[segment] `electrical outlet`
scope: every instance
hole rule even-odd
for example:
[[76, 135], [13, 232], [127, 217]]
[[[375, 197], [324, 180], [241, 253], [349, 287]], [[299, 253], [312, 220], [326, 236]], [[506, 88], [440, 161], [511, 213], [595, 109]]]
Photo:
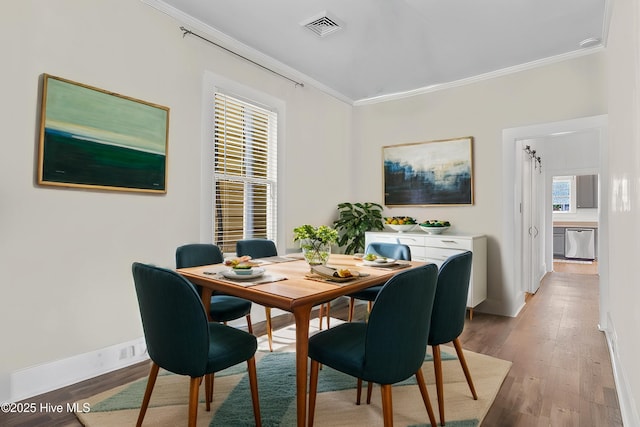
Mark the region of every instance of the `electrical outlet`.
[[119, 359], [120, 360], [128, 359], [134, 357], [135, 355], [135, 349], [134, 345], [128, 345], [120, 350]]

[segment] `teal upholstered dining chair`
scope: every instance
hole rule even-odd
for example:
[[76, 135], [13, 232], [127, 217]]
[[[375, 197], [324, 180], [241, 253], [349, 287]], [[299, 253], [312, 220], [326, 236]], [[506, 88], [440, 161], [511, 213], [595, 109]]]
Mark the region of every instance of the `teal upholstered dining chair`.
[[[271, 257], [278, 255], [277, 247], [273, 241], [266, 239], [254, 238], [256, 239], [244, 239], [236, 242], [236, 256], [249, 256], [254, 259]], [[265, 306], [266, 325], [269, 349], [273, 352], [273, 335], [271, 317], [271, 307]]]
[[[211, 300], [209, 316], [212, 321], [224, 323], [246, 316], [248, 332], [253, 333], [250, 313], [252, 305], [251, 301], [233, 296], [220, 293], [213, 293]], [[188, 244], [177, 247], [175, 256], [177, 268], [185, 268], [222, 263], [224, 260], [223, 255], [218, 246], [211, 244]], [[199, 286], [195, 287], [199, 290]]]
[[253, 258], [265, 258], [279, 255], [278, 254], [277, 248], [274, 242], [268, 239], [255, 238], [251, 239], [244, 239], [236, 242], [236, 256], [243, 256], [247, 255]]
[[467, 301], [470, 279], [472, 260], [472, 252], [467, 251], [450, 257], [442, 264], [439, 271], [434, 306], [431, 318], [431, 327], [429, 332], [428, 343], [432, 348], [439, 410], [440, 425], [445, 425], [444, 397], [442, 367], [440, 345], [446, 343], [453, 342], [459, 360], [474, 400], [478, 398], [462, 349], [459, 337], [464, 328]]
[[[401, 244], [378, 242], [371, 242], [366, 249], [365, 254], [371, 254], [392, 259], [411, 261], [411, 251], [409, 246]], [[377, 286], [373, 286], [349, 295], [350, 298], [349, 305], [348, 321], [352, 321], [355, 307], [355, 299], [368, 301], [368, 312], [370, 312], [373, 303], [383, 285], [379, 285]]]
[[133, 263], [132, 270], [147, 348], [152, 364], [136, 426], [141, 426], [147, 409], [160, 367], [174, 373], [191, 377], [189, 389], [188, 422], [189, 427], [196, 426], [199, 388], [202, 378], [206, 376], [206, 408], [210, 411], [210, 402], [213, 395], [213, 374], [242, 362], [247, 361], [254, 414], [256, 425], [261, 425], [255, 358], [257, 341], [254, 336], [238, 329], [214, 322], [209, 322], [200, 297], [192, 284], [174, 271], [139, 263]]
[[435, 264], [428, 264], [420, 267], [400, 272], [387, 281], [380, 291], [372, 308], [368, 322], [349, 322], [316, 334], [309, 338], [309, 356], [311, 360], [309, 403], [309, 425], [313, 426], [319, 370], [321, 364], [358, 378], [358, 391], [363, 380], [381, 384], [384, 426], [393, 426], [392, 392], [391, 385], [415, 375], [431, 424], [435, 426], [435, 420], [421, 368], [425, 357], [437, 279], [437, 268]]
[[[255, 259], [261, 258], [265, 258], [278, 255], [277, 248], [274, 242], [267, 239], [256, 238], [252, 239], [245, 239], [237, 241], [236, 246], [236, 255], [241, 256], [248, 255]], [[270, 350], [272, 351], [272, 340], [271, 313], [271, 307], [265, 307], [267, 326], [268, 341]], [[329, 321], [330, 315], [330, 303], [320, 305], [319, 320], [319, 328], [322, 329], [322, 320], [326, 310], [327, 327], [330, 327]]]

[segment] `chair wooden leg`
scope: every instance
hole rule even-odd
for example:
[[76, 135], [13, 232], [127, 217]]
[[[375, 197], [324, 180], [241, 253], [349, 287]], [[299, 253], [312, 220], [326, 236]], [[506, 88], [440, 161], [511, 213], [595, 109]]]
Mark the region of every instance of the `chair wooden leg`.
[[444, 396], [443, 383], [442, 364], [440, 346], [436, 345], [432, 347], [436, 385], [438, 405], [439, 410], [440, 424], [444, 426], [445, 425], [444, 406]]
[[202, 378], [196, 377], [192, 377], [190, 380], [189, 403], [188, 418], [188, 427], [195, 427], [196, 425], [197, 418], [198, 400], [199, 388]]
[[416, 373], [416, 377], [423, 400], [426, 409], [428, 414], [431, 425], [435, 427], [437, 425], [436, 422], [435, 417], [424, 378], [424, 376], [421, 367]]
[[246, 317], [247, 323], [247, 329], [249, 333], [253, 335], [253, 331], [251, 317], [249, 313]]
[[150, 399], [157, 377], [159, 371], [159, 367], [156, 363], [152, 362], [150, 371], [142, 403], [140, 409], [138, 418], [136, 423], [136, 427], [141, 427]]
[[392, 384], [385, 384], [381, 385], [382, 403], [383, 409], [383, 413], [384, 427], [393, 427], [393, 416], [392, 393]]
[[269, 349], [272, 353], [273, 349], [273, 336], [272, 332], [271, 313], [271, 308], [269, 307], [265, 307], [266, 320], [266, 324], [268, 340]]
[[373, 305], [373, 301], [368, 301], [367, 308], [367, 313], [368, 315], [371, 311]]
[[210, 405], [213, 393], [212, 391], [213, 383], [213, 377], [212, 379], [213, 374], [208, 374], [204, 376], [205, 388], [205, 395], [206, 411], [209, 412], [211, 408], [210, 409]]
[[319, 308], [318, 321], [319, 319], [319, 330], [322, 330], [322, 322], [324, 315], [324, 304], [321, 304]]
[[453, 342], [458, 358], [460, 362], [468, 384], [474, 400], [478, 400], [478, 397], [466, 362], [459, 338], [455, 338]]
[[210, 386], [208, 400], [210, 402], [214, 401], [213, 400], [214, 384], [215, 374], [211, 373], [209, 377]]
[[326, 304], [326, 311], [325, 313], [326, 317], [327, 329], [331, 328], [330, 327], [330, 302], [329, 302], [327, 303]]
[[372, 395], [373, 383], [370, 381], [369, 380], [367, 387], [367, 404], [370, 404]]
[[247, 360], [249, 378], [251, 393], [254, 415], [255, 423], [256, 427], [261, 427], [261, 418], [258, 392], [257, 373], [256, 369], [255, 356]]
[[313, 427], [316, 401], [317, 391], [317, 387], [319, 371], [320, 364], [315, 360], [311, 360], [310, 374], [309, 387], [309, 397], [308, 420], [308, 426]]
[[354, 313], [355, 299], [356, 298], [351, 297], [349, 302], [349, 306], [348, 321], [351, 322], [353, 318]]
[[361, 401], [362, 382], [362, 380], [363, 379], [359, 378], [357, 380], [357, 394], [356, 405], [360, 405]]

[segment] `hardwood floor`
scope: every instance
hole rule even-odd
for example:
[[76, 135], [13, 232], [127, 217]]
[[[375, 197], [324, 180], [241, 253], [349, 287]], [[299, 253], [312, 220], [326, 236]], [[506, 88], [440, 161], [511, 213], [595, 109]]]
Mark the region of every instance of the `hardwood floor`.
[[483, 423], [483, 427], [522, 426], [578, 426], [582, 427], [623, 426], [613, 379], [613, 374], [604, 334], [598, 330], [598, 276], [591, 274], [574, 274], [554, 272], [546, 276], [538, 292], [532, 296], [517, 318], [504, 318], [478, 313], [466, 327], [461, 338], [463, 348], [511, 361], [513, 365]]
[[579, 274], [598, 274], [598, 262], [596, 261], [584, 263], [575, 263], [563, 261], [558, 261], [554, 260], [553, 267], [554, 272], [559, 272]]
[[[598, 276], [593, 274], [575, 274], [554, 272], [547, 275], [538, 292], [530, 298], [518, 317], [510, 318], [474, 312], [473, 320], [467, 322], [460, 341], [465, 349], [512, 361], [513, 365], [483, 423], [482, 427], [527, 426], [554, 426], [607, 427], [622, 426], [621, 418], [605, 336], [597, 329], [598, 317]], [[148, 374], [148, 363], [142, 363], [125, 369], [26, 400], [28, 402], [62, 404], [76, 401]], [[14, 415], [0, 414], [0, 426], [81, 426], [73, 414], [64, 412], [60, 414], [30, 414]], [[335, 317], [346, 318], [345, 299], [332, 306], [331, 314]], [[274, 329], [293, 322], [291, 315], [274, 318]], [[265, 334], [264, 323], [253, 326], [256, 334]], [[365, 315], [365, 307], [360, 305], [355, 315], [361, 318]]]

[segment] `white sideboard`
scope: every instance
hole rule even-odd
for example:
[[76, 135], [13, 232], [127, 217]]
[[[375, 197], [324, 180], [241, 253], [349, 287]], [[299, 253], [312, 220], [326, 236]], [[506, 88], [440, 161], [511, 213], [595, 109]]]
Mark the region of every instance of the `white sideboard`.
[[445, 260], [452, 255], [469, 250], [473, 253], [472, 268], [467, 306], [470, 310], [471, 318], [473, 313], [473, 308], [486, 299], [487, 295], [487, 260], [486, 235], [469, 235], [447, 234], [434, 235], [423, 232], [367, 232], [365, 236], [365, 247], [372, 242], [383, 242], [404, 244], [410, 247], [413, 260], [433, 262], [440, 267]]

